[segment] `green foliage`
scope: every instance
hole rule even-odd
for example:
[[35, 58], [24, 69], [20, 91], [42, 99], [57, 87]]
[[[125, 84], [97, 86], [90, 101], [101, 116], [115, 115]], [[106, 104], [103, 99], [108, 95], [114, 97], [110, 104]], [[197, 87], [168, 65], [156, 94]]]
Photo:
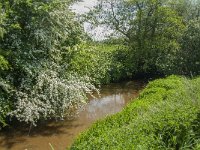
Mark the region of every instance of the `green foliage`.
[[[113, 32], [114, 37], [98, 43], [92, 43], [91, 39], [84, 31], [79, 21], [75, 18], [75, 14], [70, 11], [69, 6], [77, 0], [10, 0], [8, 1], [0, 1], [0, 112], [0, 122], [2, 126], [6, 125], [5, 118], [15, 118], [20, 121], [36, 125], [38, 120], [51, 118], [62, 119], [66, 116], [71, 116], [73, 110], [79, 107], [84, 101], [87, 93], [91, 94], [92, 91], [96, 89], [94, 85], [118, 81], [122, 79], [132, 78], [136, 75], [179, 74], [184, 74], [199, 75], [200, 61], [199, 63], [200, 53], [199, 46], [200, 25], [199, 20], [200, 4], [199, 0], [194, 1], [178, 0], [179, 1], [163, 0], [100, 0], [96, 8], [87, 14], [85, 19], [90, 21], [96, 25], [104, 25]], [[196, 107], [187, 114], [181, 113], [189, 107], [193, 107], [189, 100], [193, 98], [198, 99], [200, 95], [195, 91], [199, 91], [198, 86], [194, 83], [195, 86], [190, 85], [190, 81], [175, 77], [171, 77], [163, 81], [159, 80], [149, 84], [147, 88], [140, 96], [138, 102], [132, 104], [122, 113], [124, 116], [117, 115], [111, 118], [119, 117], [120, 123], [112, 123], [111, 127], [115, 125], [120, 127], [129, 122], [136, 119], [138, 124], [144, 122], [144, 128], [141, 128], [142, 134], [148, 130], [151, 136], [147, 138], [145, 133], [141, 135], [141, 141], [146, 142], [147, 144], [136, 142], [134, 137], [132, 141], [141, 146], [149, 146], [147, 142], [151, 141], [153, 146], [174, 147], [175, 146], [182, 147], [182, 139], [179, 137], [183, 130], [189, 131], [190, 126], [185, 125], [184, 119], [181, 115], [187, 117], [196, 112]], [[171, 112], [178, 112], [176, 118], [171, 118], [175, 123], [175, 127], [168, 122], [166, 128], [161, 122], [160, 128], [153, 129], [154, 126], [147, 125], [148, 120], [151, 124], [155, 124], [147, 119], [151, 119], [157, 122], [163, 119], [162, 116], [166, 112], [170, 120]], [[154, 113], [149, 110], [154, 106], [156, 110], [160, 110], [164, 105], [167, 105], [166, 109], [159, 111], [162, 115], [154, 117]], [[136, 113], [132, 113], [132, 108], [136, 109], [140, 113], [144, 113], [148, 114], [146, 120], [142, 120], [141, 116]], [[118, 134], [118, 130], [108, 129], [110, 136], [103, 136], [105, 141], [111, 136]], [[122, 140], [127, 137], [126, 128], [119, 132], [121, 134], [120, 138], [115, 140]], [[182, 120], [183, 126], [178, 126], [178, 119]], [[162, 135], [159, 140], [155, 140], [156, 134]], [[192, 124], [190, 119], [194, 119], [195, 115], [186, 122], [190, 125]], [[102, 139], [93, 139], [98, 144]], [[183, 106], [180, 110], [176, 110], [178, 106]], [[90, 44], [82, 41], [88, 39]], [[190, 88], [188, 95], [184, 93]], [[182, 136], [188, 138], [187, 133]], [[178, 99], [182, 99], [182, 105]], [[138, 127], [137, 123], [132, 125]], [[147, 126], [152, 127], [151, 131]], [[171, 132], [175, 137], [171, 137]], [[131, 117], [127, 114], [131, 113]]]
[[[91, 94], [91, 91], [96, 90], [87, 76], [79, 76], [74, 72], [68, 72], [68, 61], [70, 57], [67, 50], [81, 42], [83, 29], [78, 21], [76, 21], [74, 14], [70, 11], [69, 7], [73, 0], [67, 0], [63, 1], [59, 0], [50, 1], [42, 0], [12, 0], [10, 1], [0, 1], [0, 15], [5, 17], [0, 19], [0, 34], [4, 33], [0, 40], [0, 70], [1, 68], [0, 78], [2, 78], [0, 82], [0, 95], [1, 123], [5, 124], [5, 118], [8, 117], [10, 119], [15, 118], [19, 121], [36, 125], [38, 120], [51, 118], [62, 119], [71, 115], [72, 110], [76, 109], [82, 104], [83, 104], [86, 97], [86, 93]], [[12, 87], [11, 90], [4, 90], [8, 87]], [[11, 70], [6, 70], [9, 66]]]
[[121, 47], [112, 53], [113, 54], [113, 58], [112, 69], [110, 73], [113, 80], [113, 81], [117, 81], [121, 79], [131, 79], [137, 72], [137, 68], [135, 60], [131, 59], [134, 57], [130, 57], [133, 55], [132, 51], [128, 48], [126, 47], [128, 46], [124, 46], [122, 47]]
[[177, 11], [179, 15], [183, 17], [185, 24], [189, 23], [187, 22], [193, 19], [197, 19], [200, 15], [199, 13], [200, 5], [200, 1], [198, 0], [178, 0], [174, 1], [170, 1], [170, 3], [171, 7]]
[[181, 50], [178, 54], [179, 56], [177, 60], [177, 66], [181, 71], [182, 74], [186, 75], [190, 75], [194, 76], [199, 74], [199, 48], [199, 43], [200, 25], [199, 21], [200, 15], [200, 1], [198, 0], [179, 0], [177, 1], [172, 1], [171, 4], [174, 9], [178, 12], [180, 16], [182, 16], [185, 26], [186, 24], [186, 29], [180, 41], [179, 41], [181, 45]]
[[0, 70], [2, 71], [3, 70], [7, 70], [9, 68], [9, 64], [7, 60], [6, 61], [4, 57], [0, 55]]
[[131, 103], [121, 112], [115, 115], [108, 117], [104, 120], [98, 121], [88, 130], [80, 135], [76, 140], [70, 149], [194, 149], [199, 147], [199, 104], [199, 95], [200, 89], [199, 78], [191, 81], [181, 77], [171, 76], [165, 79], [160, 79], [149, 83], [143, 92], [142, 92], [137, 100]]
[[129, 60], [133, 60], [128, 62], [134, 66], [131, 74], [139, 73], [137, 74], [159, 74], [161, 73], [166, 74], [177, 73], [176, 61], [180, 50], [180, 45], [179, 40], [181, 37], [185, 28], [182, 17], [177, 13], [175, 9], [168, 4], [168, 1], [158, 0], [132, 0], [128, 1], [120, 0], [115, 0], [111, 2], [107, 0], [102, 0], [97, 7], [86, 16], [88, 20], [89, 18], [94, 24], [101, 25], [105, 25], [109, 28], [113, 30], [117, 34], [119, 38], [124, 38], [126, 42], [125, 44], [129, 46]]
[[5, 17], [5, 14], [2, 10], [2, 5], [0, 2], [0, 38], [2, 38], [5, 31], [4, 27], [3, 26], [5, 19], [4, 21]]
[[82, 76], [86, 75], [90, 77], [92, 81], [96, 84], [106, 83], [110, 82], [110, 79], [109, 72], [111, 68], [110, 68], [112, 61], [112, 49], [114, 49], [116, 48], [111, 46], [105, 45], [94, 45], [85, 44], [77, 46], [77, 51], [72, 50], [71, 59], [69, 66], [69, 70], [74, 71], [75, 71], [81, 76]]
[[138, 66], [138, 72], [148, 73], [152, 74], [154, 72], [162, 73], [167, 74], [176, 73], [175, 67], [176, 63], [177, 55], [180, 50], [180, 45], [178, 41], [180, 38], [184, 30], [184, 25], [181, 17], [168, 5], [166, 1], [158, 0], [148, 1], [134, 1], [132, 5], [136, 5], [138, 8], [137, 15], [137, 19], [133, 20], [133, 24], [131, 28], [132, 33], [131, 34], [131, 47], [133, 50], [134, 55], [133, 58], [137, 62]]
[[97, 43], [95, 44], [83, 44], [76, 47], [75, 48], [76, 50], [72, 49], [70, 53], [71, 59], [69, 65], [69, 70], [77, 72], [80, 76], [82, 76], [86, 75], [90, 77], [94, 84], [103, 84], [112, 82], [116, 82], [122, 79], [126, 79], [132, 75], [131, 73], [129, 74], [132, 70], [129, 69], [135, 67], [131, 64], [129, 62], [127, 48], [121, 45], [117, 44], [109, 44]]
[[0, 79], [0, 130], [1, 128], [1, 127], [5, 127], [7, 125], [6, 120], [5, 122], [7, 115], [8, 117], [8, 114], [11, 110], [12, 106], [12, 102], [8, 100], [12, 97], [8, 97], [13, 95], [12, 91], [13, 93], [13, 88], [11, 87], [9, 83], [8, 83], [4, 80], [1, 78]]
[[182, 62], [183, 72], [185, 74], [199, 75], [200, 73], [200, 69], [199, 71], [200, 65], [200, 29], [200, 23], [199, 19], [196, 19], [189, 21], [187, 30], [186, 31], [183, 37], [182, 42], [182, 50], [180, 55], [182, 60], [179, 61]]

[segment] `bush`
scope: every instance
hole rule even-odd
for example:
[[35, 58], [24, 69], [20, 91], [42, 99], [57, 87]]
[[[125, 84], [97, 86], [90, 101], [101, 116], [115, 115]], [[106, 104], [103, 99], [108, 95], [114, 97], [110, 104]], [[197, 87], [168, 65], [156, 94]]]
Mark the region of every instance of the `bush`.
[[0, 77], [0, 130], [1, 128], [1, 127], [5, 127], [7, 125], [6, 120], [7, 115], [11, 110], [11, 106], [12, 108], [11, 102], [8, 100], [10, 99], [9, 95], [12, 95], [12, 92], [13, 90], [9, 83], [8, 83], [2, 79]]
[[52, 118], [62, 120], [67, 117], [73, 117], [74, 114], [79, 107], [84, 104], [86, 99], [87, 99], [86, 94], [91, 94], [96, 89], [90, 81], [88, 77], [81, 77], [74, 75], [68, 75], [67, 78], [62, 77], [58, 72], [51, 70], [45, 70], [40, 73], [35, 79], [35, 84], [32, 88], [31, 85], [24, 84], [24, 85], [14, 93], [16, 101], [14, 104], [13, 110], [6, 115], [17, 118], [19, 121], [36, 125], [38, 120], [47, 120]]
[[128, 62], [129, 58], [127, 61], [128, 55], [128, 53], [126, 49], [122, 46], [115, 44], [99, 44], [95, 43], [97, 44], [82, 44], [75, 48], [78, 50], [72, 50], [71, 54], [71, 58], [69, 66], [69, 70], [77, 72], [80, 76], [82, 76], [86, 75], [90, 77], [95, 84], [103, 84], [111, 82], [116, 82], [122, 79], [124, 79], [128, 77], [129, 72], [133, 71], [129, 69], [132, 65]]
[[71, 148], [72, 150], [79, 149], [143, 149], [190, 149], [199, 147], [199, 123], [200, 117], [199, 112], [199, 95], [200, 89], [197, 83], [200, 79], [192, 80], [192, 81], [181, 77], [171, 76], [165, 79], [160, 79], [149, 83], [145, 90], [142, 92], [137, 100], [131, 103], [121, 112], [115, 115], [106, 118], [106, 119], [98, 121], [87, 131], [81, 134], [74, 143]]
[[80, 23], [75, 18], [75, 14], [71, 11], [70, 7], [74, 2], [74, 0], [61, 1], [61, 0], [48, 1], [22, 0], [14, 0], [10, 1], [0, 1], [0, 83], [0, 127], [5, 125], [6, 117], [9, 121], [14, 118], [19, 121], [36, 125], [37, 121], [43, 119], [63, 119], [69, 116], [73, 110], [83, 103], [86, 97], [86, 93], [91, 93], [95, 88], [87, 76], [78, 76], [75, 71], [71, 72], [68, 72], [68, 62], [64, 60], [71, 59], [66, 50], [75, 46], [81, 43], [83, 34], [83, 29]]
[[77, 72], [80, 76], [84, 76], [86, 75], [91, 78], [92, 81], [96, 84], [105, 83], [109, 83], [110, 81], [110, 76], [109, 74], [110, 66], [112, 62], [112, 56], [111, 51], [112, 47], [111, 46], [103, 45], [95, 45], [83, 44], [78, 46], [76, 51], [74, 50], [72, 51], [70, 64], [69, 65], [69, 70]]

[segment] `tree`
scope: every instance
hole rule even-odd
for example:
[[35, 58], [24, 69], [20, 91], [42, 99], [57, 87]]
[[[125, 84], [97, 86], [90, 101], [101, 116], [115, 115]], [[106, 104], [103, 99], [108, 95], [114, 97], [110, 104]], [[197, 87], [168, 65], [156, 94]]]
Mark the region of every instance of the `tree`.
[[187, 30], [184, 35], [182, 41], [182, 48], [181, 55], [180, 55], [182, 59], [183, 64], [183, 73], [188, 75], [199, 75], [200, 73], [200, 69], [199, 71], [200, 65], [200, 20], [196, 19], [195, 20], [191, 20], [188, 24]]
[[[0, 4], [0, 38], [2, 38], [5, 31], [5, 30], [3, 26], [5, 17], [5, 13], [3, 11], [1, 3]], [[1, 71], [8, 68], [8, 63], [2, 55], [0, 55], [0, 69]], [[1, 48], [0, 50], [1, 52]]]
[[170, 7], [168, 1], [160, 0], [133, 0], [129, 1], [123, 0], [114, 0], [110, 1], [106, 0], [100, 0], [98, 6], [87, 15], [86, 18], [91, 20], [91, 23], [99, 25], [106, 25], [108, 28], [117, 32], [117, 35], [124, 37], [131, 50], [132, 64], [136, 64], [137, 68], [137, 72], [146, 73], [171, 73], [175, 70], [174, 68], [176, 56], [177, 52], [181, 49], [178, 40], [179, 40], [185, 28], [182, 19], [175, 10]]
[[182, 74], [187, 75], [198, 75], [199, 73], [199, 58], [200, 54], [199, 43], [200, 25], [199, 21], [200, 17], [200, 1], [198, 0], [178, 0], [176, 1], [171, 1], [170, 3], [171, 7], [176, 10], [179, 15], [182, 16], [186, 29], [180, 41], [181, 46], [181, 50], [179, 53], [179, 58], [178, 60], [179, 64], [179, 68], [182, 68]]
[[182, 65], [179, 67], [182, 67], [183, 73], [183, 74], [195, 76], [193, 75], [199, 75], [200, 71], [199, 72], [200, 64], [200, 40], [200, 1], [198, 0], [192, 1], [194, 0], [189, 0], [191, 1], [187, 1], [187, 3], [183, 3], [186, 5], [183, 5], [184, 11], [188, 13], [185, 15], [182, 14], [185, 20], [186, 27], [187, 27], [183, 35], [181, 42], [181, 46], [182, 50], [180, 53], [180, 59], [182, 59], [178, 61], [182, 62]]
[[175, 1], [171, 0], [169, 3], [172, 8], [176, 10], [179, 15], [183, 17], [185, 23], [187, 24], [189, 20], [196, 19], [200, 16], [200, 10], [199, 12], [200, 5], [200, 1], [198, 0], [177, 0]]
[[70, 58], [69, 51], [81, 41], [82, 31], [83, 31], [81, 25], [76, 20], [73, 13], [70, 11], [69, 6], [74, 2], [71, 0], [48, 0], [12, 0], [8, 1], [1, 1], [2, 10], [6, 13], [5, 24], [1, 23], [0, 27], [3, 26], [5, 30], [4, 36], [0, 40], [0, 46], [1, 54], [5, 54], [4, 57], [9, 62], [11, 69], [2, 77], [3, 81], [0, 80], [1, 85], [1, 89], [8, 87], [7, 90], [0, 90], [0, 94], [4, 96], [0, 98], [0, 104], [3, 108], [3, 102], [7, 101], [10, 109], [4, 113], [4, 117], [13, 117], [21, 121], [35, 125], [38, 120], [51, 118], [62, 119], [67, 116], [71, 116], [71, 114], [74, 110], [74, 108], [78, 108], [86, 97], [85, 93], [90, 93], [95, 87], [90, 82], [89, 77], [77, 77], [75, 73], [68, 74], [68, 62]]

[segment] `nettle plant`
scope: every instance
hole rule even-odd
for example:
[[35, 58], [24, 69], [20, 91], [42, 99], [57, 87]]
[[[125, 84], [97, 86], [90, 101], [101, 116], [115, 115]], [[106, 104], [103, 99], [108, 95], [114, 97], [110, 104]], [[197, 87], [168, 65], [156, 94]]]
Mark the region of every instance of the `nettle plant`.
[[[10, 110], [5, 113], [4, 121], [6, 117], [15, 118], [20, 121], [36, 125], [38, 120], [44, 119], [63, 119], [72, 115], [74, 111], [85, 102], [87, 93], [92, 94], [92, 91], [96, 90], [95, 86], [92, 85], [89, 77], [85, 76], [79, 76], [73, 71], [68, 72], [68, 65], [70, 58], [68, 50], [81, 42], [82, 34], [83, 30], [80, 24], [74, 19], [74, 15], [69, 8], [73, 1], [66, 0], [56, 0], [52, 1], [40, 0], [12, 0], [14, 1], [0, 2], [2, 9], [6, 13], [5, 26], [6, 31], [0, 41], [0, 49], [5, 55], [5, 59], [7, 59], [11, 69], [2, 75], [2, 79], [12, 87], [12, 92], [8, 93], [2, 91], [6, 99], [10, 104]], [[0, 107], [4, 105], [0, 102]]]

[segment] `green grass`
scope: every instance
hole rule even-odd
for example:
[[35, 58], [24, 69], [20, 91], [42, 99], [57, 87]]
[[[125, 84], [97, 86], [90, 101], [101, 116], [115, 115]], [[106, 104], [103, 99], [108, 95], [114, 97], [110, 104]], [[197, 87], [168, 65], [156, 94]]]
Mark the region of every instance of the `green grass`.
[[142, 92], [137, 100], [131, 103], [121, 112], [115, 115], [107, 117], [106, 119], [98, 121], [89, 129], [80, 135], [75, 141], [71, 148], [73, 150], [82, 150], [86, 149], [90, 150], [94, 149], [115, 150], [129, 149], [144, 150], [150, 149], [154, 150], [173, 149], [179, 150], [180, 149], [184, 150], [189, 149], [200, 149], [199, 139], [200, 133], [200, 78], [192, 80], [186, 79], [182, 77], [171, 76], [165, 79], [161, 79], [150, 82], [143, 92]]

